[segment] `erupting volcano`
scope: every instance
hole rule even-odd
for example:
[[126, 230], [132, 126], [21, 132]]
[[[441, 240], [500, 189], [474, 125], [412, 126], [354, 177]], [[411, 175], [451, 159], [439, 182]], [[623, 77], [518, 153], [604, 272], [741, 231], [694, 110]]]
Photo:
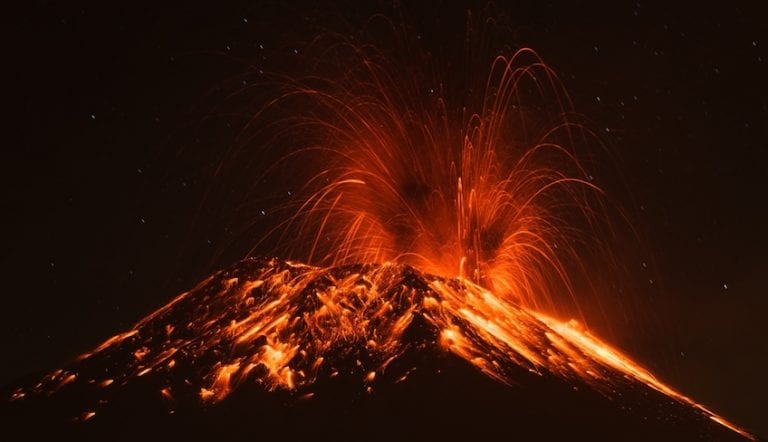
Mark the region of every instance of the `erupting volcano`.
[[[154, 401], [162, 398], [167, 412], [174, 414], [176, 408], [187, 409], [197, 400], [205, 404], [221, 402], [243, 384], [256, 384], [262, 392], [252, 397], [257, 403], [277, 391], [289, 391], [293, 401], [313, 401], [317, 390], [328, 396], [351, 390], [372, 395], [395, 384], [409, 382], [409, 375], [441, 376], [434, 366], [418, 364], [424, 358], [440, 358], [446, 352], [461, 358], [487, 376], [509, 386], [530, 376], [563, 378], [576, 389], [589, 386], [609, 398], [639, 402], [628, 404], [644, 413], [674, 412], [672, 420], [696, 420], [706, 436], [718, 435], [717, 429], [705, 427], [707, 418], [747, 437], [751, 436], [665, 384], [617, 350], [595, 337], [572, 321], [565, 323], [508, 301], [461, 277], [452, 279], [421, 273], [409, 266], [387, 263], [320, 268], [273, 259], [248, 259], [227, 270], [217, 272], [189, 292], [184, 293], [125, 332], [112, 337], [65, 369], [52, 372], [30, 388], [15, 389], [10, 399], [21, 402], [29, 396], [64, 395], [56, 405], [82, 409], [74, 418], [79, 421], [96, 420], [103, 410], [110, 420], [120, 416], [121, 407], [110, 403], [125, 401], [125, 390], [154, 386]], [[663, 410], [650, 411], [648, 395], [654, 390], [673, 400]], [[267, 432], [285, 437], [297, 434], [295, 429], [279, 427]], [[343, 379], [334, 389], [327, 383], [338, 377]], [[542, 436], [553, 430], [541, 429]]]
[[[258, 84], [274, 96], [255, 112], [230, 155], [222, 161], [216, 173], [224, 178], [254, 152], [245, 147], [259, 143], [259, 157], [280, 156], [260, 177], [301, 180], [290, 203], [277, 203], [268, 210], [281, 220], [260, 237], [250, 257], [211, 276], [140, 321], [63, 368], [10, 392], [10, 415], [37, 416], [40, 410], [85, 427], [118, 421], [129, 412], [141, 413], [127, 404], [143, 404], [176, 423], [237, 401], [255, 414], [250, 417], [261, 434], [293, 437], [348, 427], [340, 433], [350, 438], [399, 437], [385, 415], [379, 417], [379, 436], [343, 433], [374, 421], [360, 418], [355, 404], [377, 399], [400, 403], [391, 407], [409, 410], [404, 387], [471, 371], [486, 376], [490, 385], [474, 379], [478, 391], [499, 395], [476, 407], [515, 410], [508, 431], [513, 434], [517, 425], [532, 434], [524, 414], [576, 401], [601, 410], [616, 407], [617, 422], [584, 422], [584, 410], [571, 410], [590, 435], [642, 437], [653, 430], [682, 437], [751, 437], [751, 435], [661, 381], [623, 353], [583, 327], [583, 310], [600, 295], [579, 292], [598, 258], [603, 265], [616, 265], [618, 259], [608, 252], [612, 228], [603, 191], [595, 184], [579, 150], [596, 140], [570, 110], [571, 103], [552, 70], [530, 49], [493, 58], [483, 82], [450, 86], [432, 77], [431, 71], [390, 59], [374, 47], [337, 38], [333, 45], [320, 39], [312, 44], [323, 48], [311, 74], [300, 79], [274, 75]], [[358, 422], [317, 423], [310, 418], [287, 415], [315, 403], [314, 414], [335, 400]], [[571, 430], [539, 427], [540, 436], [566, 435]], [[544, 391], [531, 393], [524, 386], [540, 386]], [[491, 430], [467, 431], [480, 436]]]

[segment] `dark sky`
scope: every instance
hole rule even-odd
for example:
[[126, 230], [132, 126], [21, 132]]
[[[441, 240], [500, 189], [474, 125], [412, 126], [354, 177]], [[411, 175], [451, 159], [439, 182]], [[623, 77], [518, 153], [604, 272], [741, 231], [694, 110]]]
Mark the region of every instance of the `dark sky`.
[[[235, 77], [270, 64], [264, 52], [287, 43], [302, 29], [310, 33], [318, 26], [319, 6], [251, 1], [178, 6], [126, 3], [116, 6], [39, 2], [7, 15], [4, 58], [6, 139], [2, 167], [4, 245], [0, 265], [5, 288], [0, 317], [4, 353], [0, 384], [30, 372], [54, 367], [131, 324], [216, 269], [236, 261], [243, 248], [229, 247], [235, 238], [215, 206], [201, 205], [211, 164], [199, 152], [223, 150], [237, 133], [237, 126], [208, 120]], [[576, 2], [563, 6], [541, 2], [513, 2], [499, 9], [514, 33], [507, 45], [533, 47], [559, 74], [578, 110], [601, 132], [624, 175], [624, 190], [616, 190], [643, 239], [647, 257], [628, 252], [627, 261], [648, 319], [622, 325], [612, 338], [662, 378], [739, 424], [768, 435], [763, 409], [768, 409], [768, 349], [763, 325], [768, 308], [767, 200], [768, 156], [768, 17], [759, 2], [675, 5], [641, 2], [609, 7]], [[451, 28], [467, 10], [452, 3], [402, 9], [437, 52], [448, 51], [464, 30]], [[332, 15], [356, 24], [388, 4], [361, 9], [351, 2], [338, 5]], [[333, 28], [324, 14], [322, 26]]]

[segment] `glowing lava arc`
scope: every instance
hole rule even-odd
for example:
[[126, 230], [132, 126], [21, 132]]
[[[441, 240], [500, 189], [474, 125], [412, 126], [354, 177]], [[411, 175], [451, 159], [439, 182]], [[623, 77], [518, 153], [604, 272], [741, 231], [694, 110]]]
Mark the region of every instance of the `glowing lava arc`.
[[[247, 259], [228, 270], [217, 273], [136, 324], [132, 329], [111, 338], [66, 369], [52, 372], [31, 388], [15, 390], [12, 398], [19, 401], [30, 395], [48, 394], [77, 385], [99, 393], [95, 402], [80, 415], [82, 420], [93, 419], [115, 391], [133, 386], [143, 376], [156, 376], [163, 385], [159, 393], [168, 399], [196, 394], [202, 402], [214, 403], [224, 400], [235, 388], [249, 382], [262, 384], [266, 390], [286, 390], [311, 398], [313, 384], [321, 378], [338, 376], [339, 372], [357, 372], [362, 388], [369, 388], [376, 376], [385, 374], [407, 350], [427, 351], [429, 346], [456, 354], [490, 377], [505, 383], [513, 384], [512, 370], [522, 368], [541, 376], [549, 374], [577, 384], [585, 383], [608, 395], [628, 382], [648, 387], [694, 408], [696, 412], [746, 437], [751, 435], [656, 379], [651, 373], [574, 323], [564, 322], [520, 306], [463, 278], [448, 279], [419, 272], [408, 266], [392, 264], [320, 268], [273, 259]], [[418, 325], [428, 330], [418, 339], [409, 336]], [[409, 370], [394, 375], [406, 380]]]

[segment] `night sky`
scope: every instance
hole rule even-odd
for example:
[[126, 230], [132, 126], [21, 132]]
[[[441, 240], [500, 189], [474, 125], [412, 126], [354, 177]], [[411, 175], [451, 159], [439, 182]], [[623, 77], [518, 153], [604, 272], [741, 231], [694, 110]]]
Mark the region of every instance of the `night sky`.
[[[352, 1], [334, 6], [237, 1], [224, 6], [214, 2], [197, 6], [101, 5], [37, 2], [7, 15], [5, 63], [5, 143], [2, 178], [4, 246], [0, 266], [5, 289], [1, 311], [3, 360], [0, 381], [3, 385], [26, 374], [53, 368], [123, 329], [216, 270], [239, 260], [255, 241], [235, 233], [238, 213], [205, 201], [214, 159], [233, 142], [243, 121], [242, 108], [230, 119], [221, 103], [241, 76], [277, 66], [302, 60], [289, 46], [322, 28], [352, 30], [376, 11], [393, 11], [391, 2], [361, 7]], [[767, 180], [768, 174], [768, 16], [759, 2], [675, 5], [643, 2], [609, 6], [572, 2], [565, 6], [543, 2], [514, 2], [495, 9], [511, 31], [509, 47], [532, 47], [559, 75], [578, 110], [603, 139], [622, 178], [601, 182], [624, 206], [643, 243], [642, 252], [628, 251], [626, 264], [634, 286], [626, 290], [642, 298], [643, 314], [617, 315], [608, 337], [670, 384], [740, 425], [767, 435], [768, 381], [764, 374], [768, 356], [764, 327], [768, 304]], [[404, 6], [400, 10], [436, 54], [450, 53], [463, 34], [464, 11], [484, 6], [447, 3], [416, 7]]]

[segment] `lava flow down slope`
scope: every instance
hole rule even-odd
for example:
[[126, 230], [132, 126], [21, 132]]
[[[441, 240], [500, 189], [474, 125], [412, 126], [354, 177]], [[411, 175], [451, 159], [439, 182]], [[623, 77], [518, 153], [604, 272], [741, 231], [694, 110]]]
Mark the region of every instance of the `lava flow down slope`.
[[[194, 288], [62, 368], [8, 388], [2, 427], [30, 435], [54, 429], [102, 439], [370, 440], [516, 438], [527, 440], [595, 439], [626, 440], [745, 439], [753, 436], [670, 386], [583, 326], [609, 302], [602, 274], [621, 273], [623, 258], [611, 252], [619, 235], [609, 215], [613, 206], [595, 177], [592, 152], [604, 152], [598, 138], [571, 109], [570, 99], [552, 69], [528, 47], [488, 57], [481, 55], [485, 34], [467, 25], [467, 60], [442, 66], [426, 51], [390, 20], [374, 16], [359, 37], [321, 34], [289, 53], [301, 57], [302, 75], [272, 74], [258, 70], [233, 97], [247, 98], [247, 121], [236, 141], [213, 163], [214, 179], [201, 204], [243, 197], [237, 213], [248, 258], [205, 279]], [[371, 34], [385, 42], [367, 43]]]
[[[751, 436], [655, 378], [652, 374], [574, 322], [563, 322], [507, 301], [463, 278], [448, 279], [419, 272], [410, 266], [387, 263], [320, 268], [274, 259], [249, 259], [216, 274], [67, 366], [12, 392], [6, 428], [31, 425], [25, 430], [35, 435], [34, 421], [86, 433], [110, 429], [114, 438], [127, 435], [172, 436], [189, 435], [245, 439], [261, 435], [272, 439], [322, 435], [363, 440], [419, 437], [519, 435], [548, 438], [572, 435], [629, 439], [666, 436], [681, 439], [738, 439]], [[545, 415], [557, 425], [546, 424]]]

